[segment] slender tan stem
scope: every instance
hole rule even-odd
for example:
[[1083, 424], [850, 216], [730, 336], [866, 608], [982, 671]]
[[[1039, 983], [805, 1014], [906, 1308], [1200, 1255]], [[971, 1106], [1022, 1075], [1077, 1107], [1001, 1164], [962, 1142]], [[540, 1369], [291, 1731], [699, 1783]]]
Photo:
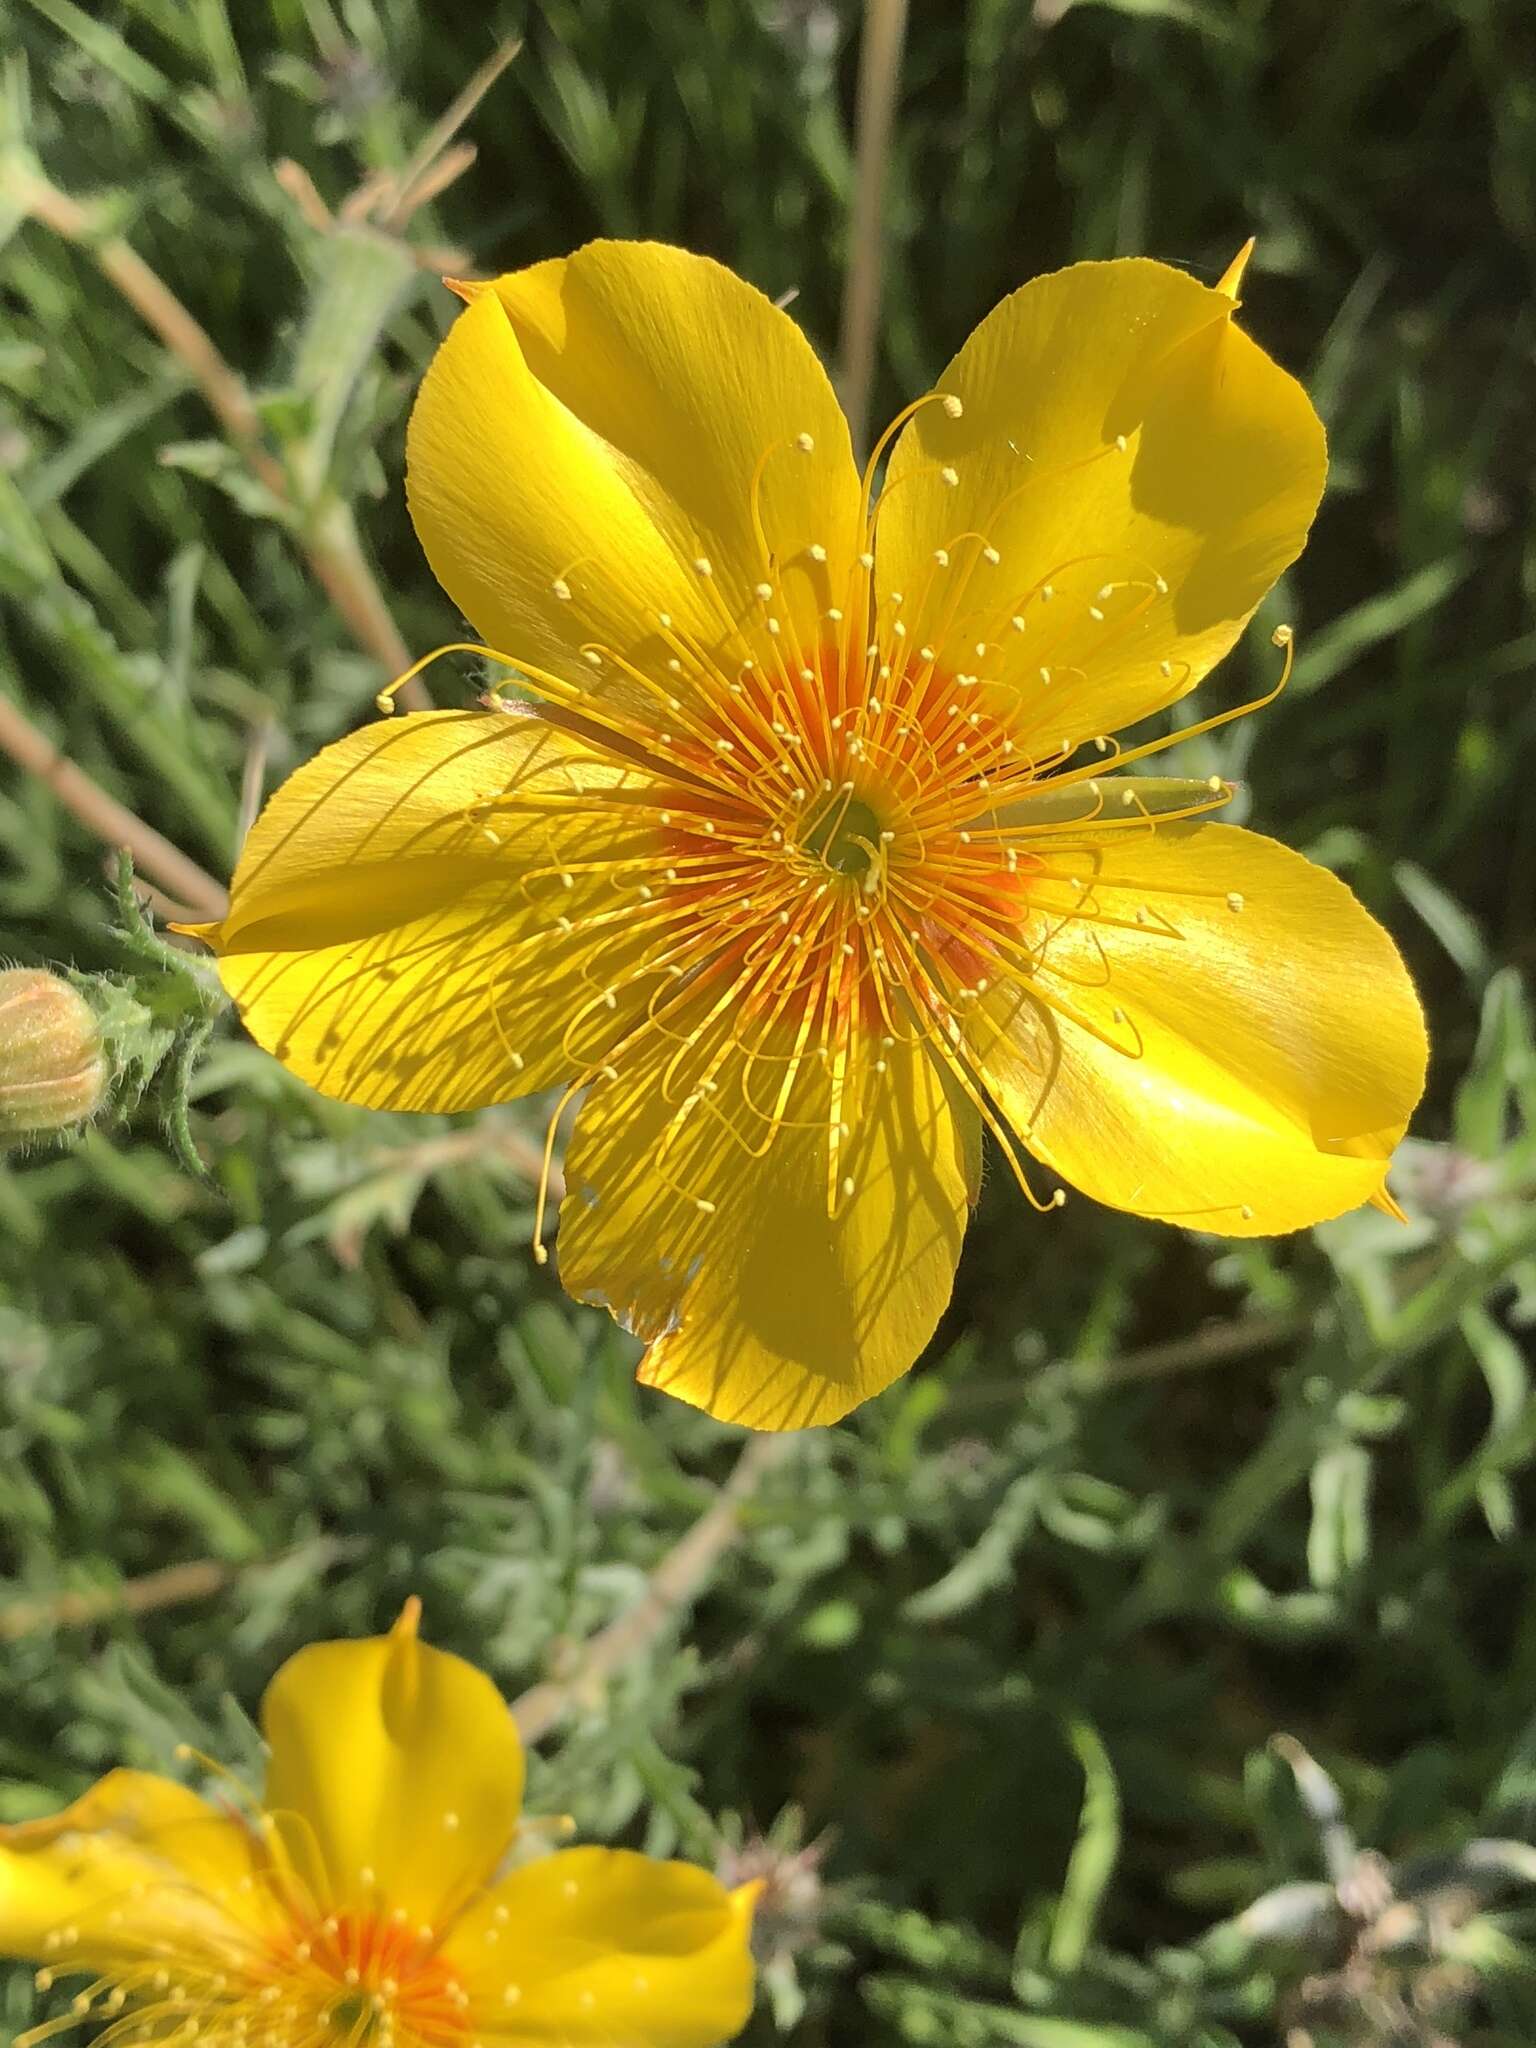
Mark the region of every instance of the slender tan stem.
[[443, 174], [438, 167], [457, 134], [495, 82], [519, 54], [521, 39], [510, 39], [502, 43], [472, 75], [450, 105], [428, 131], [396, 183], [396, 194], [382, 224], [388, 228], [402, 229], [413, 213], [444, 187], [433, 178], [457, 175], [457, 170]]
[[91, 1624], [118, 1614], [141, 1614], [172, 1605], [211, 1597], [225, 1588], [234, 1575], [232, 1568], [213, 1559], [183, 1562], [107, 1588], [63, 1592], [45, 1600], [15, 1602], [0, 1608], [0, 1642], [13, 1642], [39, 1630]]
[[842, 396], [857, 451], [862, 455], [867, 443], [885, 252], [884, 199], [891, 130], [899, 81], [909, 0], [866, 0], [856, 107], [856, 159], [848, 267], [843, 305], [840, 349]]
[[[248, 389], [189, 310], [122, 236], [97, 236], [89, 209], [29, 168], [12, 172], [12, 189], [28, 212], [62, 237], [86, 249], [106, 277], [192, 377], [226, 433], [261, 483], [283, 504], [298, 511], [284, 466], [264, 443], [261, 420]], [[313, 573], [355, 639], [392, 677], [409, 665], [409, 653], [363, 553], [348, 508], [336, 505], [299, 538]], [[400, 691], [400, 703], [411, 709], [427, 708], [431, 699], [415, 680]]]
[[156, 830], [106, 792], [24, 716], [10, 700], [0, 696], [0, 749], [46, 784], [69, 811], [110, 846], [128, 848], [136, 867], [170, 894], [203, 916], [218, 918], [227, 910], [227, 894], [218, 882]]
[[0, 1643], [15, 1641], [41, 1630], [90, 1625], [118, 1615], [140, 1615], [218, 1595], [235, 1582], [304, 1559], [318, 1576], [351, 1551], [351, 1543], [321, 1536], [287, 1553], [238, 1566], [213, 1559], [190, 1559], [108, 1586], [65, 1591], [44, 1599], [16, 1601], [0, 1607]]
[[262, 481], [281, 491], [281, 469], [260, 446], [262, 425], [243, 380], [227, 364], [210, 337], [184, 305], [122, 237], [93, 235], [90, 210], [37, 173], [17, 170], [14, 174], [16, 195], [29, 213], [62, 237], [89, 250], [98, 267], [194, 379], [229, 436], [245, 452]]
[[702, 1591], [717, 1560], [741, 1535], [741, 1508], [767, 1474], [782, 1462], [796, 1440], [794, 1435], [764, 1435], [751, 1439], [713, 1502], [656, 1567], [641, 1598], [629, 1610], [591, 1637], [577, 1654], [574, 1669], [564, 1678], [538, 1683], [520, 1696], [511, 1709], [523, 1739], [531, 1743], [549, 1732], [572, 1709], [595, 1696], [620, 1669], [650, 1648]]
[[[405, 1146], [379, 1148], [368, 1155], [370, 1167], [380, 1172], [431, 1175], [448, 1168], [498, 1159], [536, 1187], [544, 1167], [544, 1143], [490, 1114], [466, 1128]], [[557, 1203], [564, 1191], [563, 1176], [558, 1165], [551, 1166], [548, 1187], [550, 1200]]]
[[[1059, 1360], [1053, 1370], [1069, 1370], [1083, 1385], [1096, 1391], [1111, 1389], [1119, 1385], [1213, 1367], [1292, 1342], [1312, 1328], [1312, 1318], [1304, 1312], [1246, 1317], [1206, 1325], [1185, 1337], [1112, 1356], [1097, 1362]], [[952, 1406], [957, 1413], [1015, 1401], [1018, 1393], [1017, 1379], [982, 1382], [956, 1391]]]
[[[349, 507], [337, 503], [311, 536], [307, 550], [312, 571], [358, 643], [375, 657], [392, 678], [410, 665], [411, 656], [364, 557]], [[431, 698], [418, 677], [400, 689], [397, 701], [408, 710], [430, 709]]]
[[1106, 1361], [1094, 1376], [1109, 1385], [1169, 1376], [1182, 1371], [1207, 1368], [1285, 1344], [1305, 1334], [1312, 1327], [1312, 1318], [1304, 1313], [1259, 1316], [1205, 1326], [1184, 1338], [1128, 1352]]

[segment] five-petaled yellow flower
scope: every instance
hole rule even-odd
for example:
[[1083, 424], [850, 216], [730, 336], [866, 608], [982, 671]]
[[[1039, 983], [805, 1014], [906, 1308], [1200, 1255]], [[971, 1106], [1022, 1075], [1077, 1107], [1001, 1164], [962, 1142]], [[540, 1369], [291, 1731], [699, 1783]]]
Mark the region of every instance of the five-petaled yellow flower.
[[623, 1851], [579, 1847], [499, 1871], [518, 1826], [524, 1763], [513, 1720], [491, 1680], [460, 1659], [419, 1643], [414, 1600], [388, 1637], [310, 1645], [273, 1679], [262, 1708], [271, 1757], [261, 1806], [213, 1805], [172, 1780], [118, 1769], [57, 1817], [0, 1830], [0, 1952], [41, 1961], [40, 1985], [77, 1973], [87, 1977], [68, 2014], [21, 2037], [23, 2048], [90, 2019], [106, 2027], [97, 2040], [181, 2048], [629, 2048], [716, 2048], [746, 2024], [754, 1981], [748, 1943], [754, 1886], [729, 1894], [703, 1869]]
[[1236, 326], [1238, 263], [1216, 289], [1150, 260], [1082, 264], [1032, 282], [1000, 304], [859, 473], [831, 386], [791, 319], [715, 263], [664, 246], [607, 243], [460, 291], [469, 302], [428, 371], [410, 424], [409, 503], [432, 569], [515, 681], [517, 705], [377, 722], [324, 751], [280, 791], [249, 838], [223, 924], [206, 929], [226, 984], [259, 1041], [324, 1093], [389, 1109], [459, 1111], [558, 1085], [583, 1099], [566, 1162], [558, 1246], [563, 1283], [647, 1340], [641, 1377], [724, 1418], [771, 1429], [832, 1421], [911, 1365], [947, 1302], [987, 1127], [1028, 1193], [1020, 1150], [1105, 1204], [1236, 1236], [1290, 1231], [1374, 1200], [1424, 1079], [1423, 1019], [1393, 944], [1334, 877], [1268, 839], [1209, 820], [1229, 787], [1114, 774], [1170, 742], [1118, 747], [1110, 735], [1175, 703], [1207, 675], [1302, 545], [1324, 485], [1324, 431], [1302, 390]]

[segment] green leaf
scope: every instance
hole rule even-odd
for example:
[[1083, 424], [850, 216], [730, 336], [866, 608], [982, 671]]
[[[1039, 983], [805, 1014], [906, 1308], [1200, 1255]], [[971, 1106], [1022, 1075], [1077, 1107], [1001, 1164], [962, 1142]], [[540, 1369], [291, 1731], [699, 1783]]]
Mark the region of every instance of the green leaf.
[[1096, 1730], [1086, 1720], [1074, 1719], [1066, 1725], [1065, 1734], [1084, 1774], [1084, 1786], [1077, 1831], [1048, 1940], [1047, 1959], [1051, 1971], [1067, 1976], [1081, 1968], [1121, 1849], [1121, 1804], [1118, 1784], [1110, 1756]]

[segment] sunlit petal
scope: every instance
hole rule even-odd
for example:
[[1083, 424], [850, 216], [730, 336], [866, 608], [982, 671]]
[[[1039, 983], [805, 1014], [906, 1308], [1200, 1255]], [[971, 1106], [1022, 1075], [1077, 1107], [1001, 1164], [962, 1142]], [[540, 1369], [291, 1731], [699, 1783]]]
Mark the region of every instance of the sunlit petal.
[[1221, 659], [1278, 575], [1300, 551], [1322, 491], [1326, 462], [1323, 428], [1304, 392], [1237, 325], [1234, 300], [1165, 265], [1136, 259], [1076, 265], [1025, 284], [985, 318], [937, 382], [962, 410], [928, 405], [909, 423], [893, 454], [879, 515], [877, 567], [885, 612], [900, 608], [949, 669], [995, 682], [987, 699], [1010, 718], [1021, 745], [1039, 751], [1113, 732], [1184, 695]]
[[649, 1345], [641, 1378], [726, 1420], [773, 1430], [834, 1420], [908, 1368], [928, 1340], [948, 1299], [974, 1181], [977, 1113], [953, 1102], [941, 1071], [913, 1029], [864, 1050], [840, 1110], [847, 1132], [829, 1192], [829, 1083], [823, 1063], [805, 1057], [785, 1088], [794, 1039], [784, 1026], [754, 1037], [749, 1022], [741, 1035], [753, 1054], [738, 1049], [720, 1066], [711, 1091], [696, 1093], [702, 1064], [686, 1060], [670, 1078], [659, 1053], [596, 1088], [580, 1113], [568, 1156], [558, 1249], [562, 1281], [578, 1298], [599, 1300]]
[[744, 2026], [752, 2004], [753, 1968], [748, 1942], [752, 1896], [748, 1889], [730, 1895], [704, 1870], [621, 1851], [587, 1848], [560, 1852], [527, 1865], [502, 1880], [453, 1932], [445, 1956], [462, 1975], [480, 2026], [558, 2048], [718, 2048]]
[[652, 918], [639, 891], [657, 855], [656, 778], [630, 762], [598, 757], [586, 743], [536, 717], [446, 712], [374, 722], [325, 750], [286, 782], [252, 831], [234, 877], [230, 912], [202, 933], [218, 952], [221, 977], [253, 1036], [321, 1092], [371, 1106], [440, 1111], [496, 1103], [569, 1077], [606, 1043], [622, 1020], [604, 998], [617, 985], [626, 988], [652, 937]]
[[1222, 824], [1184, 824], [1054, 854], [1031, 880], [1033, 915], [1022, 933], [1039, 964], [993, 990], [972, 1028], [985, 1080], [1025, 1145], [1073, 1186], [1113, 1206], [1235, 1236], [1294, 1230], [1367, 1202], [1383, 1185], [1387, 1162], [1422, 1088], [1426, 1055], [1422, 1014], [1394, 945], [1336, 878], [1272, 841]]
[[858, 491], [845, 423], [824, 373], [799, 328], [760, 293], [710, 260], [658, 244], [595, 242], [575, 254], [479, 285], [426, 376], [411, 423], [408, 479], [413, 520], [436, 575], [479, 632], [503, 651], [593, 689], [633, 690], [617, 669], [582, 666], [581, 647], [595, 643], [654, 676], [681, 647], [732, 667], [750, 649], [761, 651], [767, 617], [781, 615], [790, 641], [810, 649], [858, 546]]
[[272, 1750], [265, 1798], [295, 1864], [318, 1903], [333, 1911], [398, 1912], [413, 1927], [441, 1928], [491, 1876], [513, 1837], [524, 1783], [521, 1745], [506, 1705], [491, 1680], [462, 1660], [418, 1641], [414, 1602], [388, 1637], [314, 1644], [299, 1652], [277, 1673], [263, 1700], [263, 1729]]
[[229, 1939], [243, 1930], [261, 1933], [274, 1924], [269, 1898], [251, 1879], [259, 1863], [258, 1844], [250, 1826], [172, 1781], [139, 1771], [117, 1769], [59, 1814], [0, 1830], [0, 1953], [50, 1961], [61, 1970], [98, 1970], [121, 1958], [155, 1952], [166, 1944], [199, 1945]]

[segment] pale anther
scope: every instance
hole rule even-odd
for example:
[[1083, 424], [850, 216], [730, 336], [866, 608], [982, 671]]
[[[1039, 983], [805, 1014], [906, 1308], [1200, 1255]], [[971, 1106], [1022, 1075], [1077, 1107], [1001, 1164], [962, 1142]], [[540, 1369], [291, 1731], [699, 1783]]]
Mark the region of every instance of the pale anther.
[[953, 420], [961, 418], [963, 414], [963, 403], [956, 394], [944, 394], [942, 398], [942, 407], [946, 415]]
[[827, 561], [827, 552], [824, 546], [818, 543], [812, 543], [807, 550], [811, 560], [819, 564]]
[[700, 556], [694, 560], [693, 566], [696, 573], [705, 578], [711, 577], [713, 573], [712, 564], [708, 557]]
[[1243, 909], [1245, 900], [1241, 892], [1233, 891], [1226, 896], [1227, 907], [1233, 912], [1239, 912]]
[[941, 478], [945, 485], [952, 488], [958, 485], [958, 473], [953, 466], [947, 465], [940, 470]]
[[569, 585], [563, 577], [556, 577], [551, 586], [553, 594], [558, 601], [565, 602], [570, 602], [572, 598], [572, 592]]
[[802, 432], [796, 436], [795, 446], [799, 452], [807, 454], [813, 452], [815, 443], [813, 437], [807, 432]]
[[949, 566], [950, 557], [946, 549], [941, 547], [934, 551], [933, 558], [936, 565], [942, 568]]

